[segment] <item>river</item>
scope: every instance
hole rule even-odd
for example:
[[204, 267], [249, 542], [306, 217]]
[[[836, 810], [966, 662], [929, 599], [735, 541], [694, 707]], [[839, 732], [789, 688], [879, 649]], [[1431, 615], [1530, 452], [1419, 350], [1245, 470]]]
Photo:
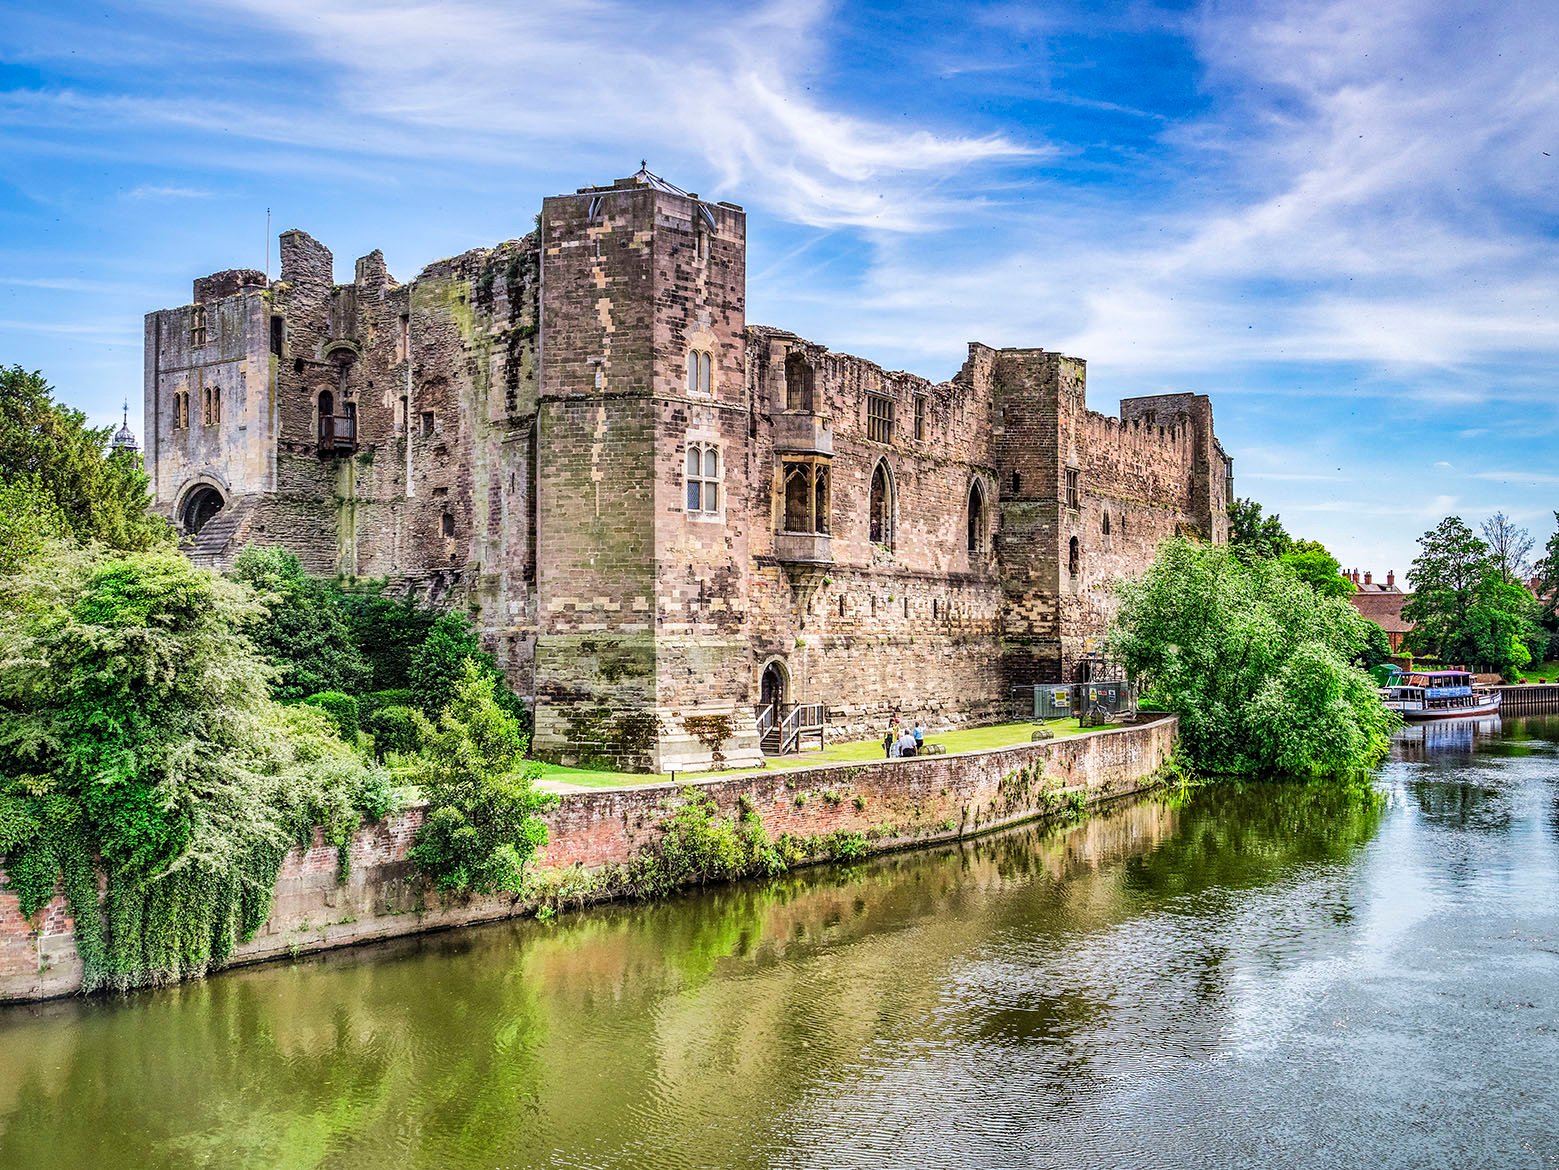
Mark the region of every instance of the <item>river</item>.
[[0, 1010], [0, 1165], [4, 1170], [169, 1167], [475, 1168], [480, 1167], [1559, 1167], [1559, 721], [1532, 718], [1407, 729], [1369, 792], [1282, 783], [1208, 787], [1113, 808], [1061, 829], [1027, 829], [962, 845], [698, 893], [662, 905], [598, 908], [546, 923], [516, 922], [241, 971], [172, 990]]

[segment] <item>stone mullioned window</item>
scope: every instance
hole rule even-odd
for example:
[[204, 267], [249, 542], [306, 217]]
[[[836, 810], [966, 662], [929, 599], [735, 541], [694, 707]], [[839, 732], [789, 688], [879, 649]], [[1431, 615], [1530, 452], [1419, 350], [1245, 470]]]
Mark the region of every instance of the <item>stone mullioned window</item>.
[[705, 443], [690, 443], [687, 448], [685, 460], [687, 510], [689, 514], [716, 515], [720, 512], [721, 476], [720, 452], [717, 445]]

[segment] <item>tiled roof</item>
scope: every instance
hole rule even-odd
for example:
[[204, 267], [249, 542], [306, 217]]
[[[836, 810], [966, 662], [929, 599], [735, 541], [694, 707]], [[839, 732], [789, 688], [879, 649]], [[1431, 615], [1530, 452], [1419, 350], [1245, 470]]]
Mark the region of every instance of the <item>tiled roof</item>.
[[1414, 628], [1413, 623], [1404, 620], [1401, 615], [1402, 607], [1413, 594], [1394, 589], [1361, 586], [1358, 592], [1351, 595], [1349, 599], [1362, 616], [1377, 623], [1388, 633], [1406, 633]]

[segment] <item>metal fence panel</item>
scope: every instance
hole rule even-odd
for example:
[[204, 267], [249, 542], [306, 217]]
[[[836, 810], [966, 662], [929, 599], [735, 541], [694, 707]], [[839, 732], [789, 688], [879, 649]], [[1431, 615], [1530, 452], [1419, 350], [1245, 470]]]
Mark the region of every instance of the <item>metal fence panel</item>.
[[1034, 686], [1034, 719], [1039, 720], [1048, 720], [1068, 717], [1073, 714], [1072, 702], [1074, 687], [1070, 684], [1043, 684]]
[[1114, 716], [1136, 713], [1136, 689], [1131, 683], [1117, 680], [1070, 684], [1066, 683], [1041, 684], [1033, 687], [1034, 719], [1046, 720], [1086, 715], [1091, 712]]

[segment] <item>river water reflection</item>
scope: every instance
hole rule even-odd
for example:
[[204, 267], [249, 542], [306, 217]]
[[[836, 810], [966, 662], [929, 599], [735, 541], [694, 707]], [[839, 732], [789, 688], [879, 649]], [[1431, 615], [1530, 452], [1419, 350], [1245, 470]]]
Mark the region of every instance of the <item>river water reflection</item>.
[[548, 924], [516, 923], [242, 972], [157, 994], [0, 1011], [0, 1167], [494, 1167], [1557, 1166], [1559, 1151], [1559, 721], [1511, 719], [1404, 731], [1373, 800], [1323, 787], [1273, 784], [1210, 788], [1121, 807], [1064, 830], [1026, 830], [965, 845], [701, 894], [661, 906], [600, 908]]

